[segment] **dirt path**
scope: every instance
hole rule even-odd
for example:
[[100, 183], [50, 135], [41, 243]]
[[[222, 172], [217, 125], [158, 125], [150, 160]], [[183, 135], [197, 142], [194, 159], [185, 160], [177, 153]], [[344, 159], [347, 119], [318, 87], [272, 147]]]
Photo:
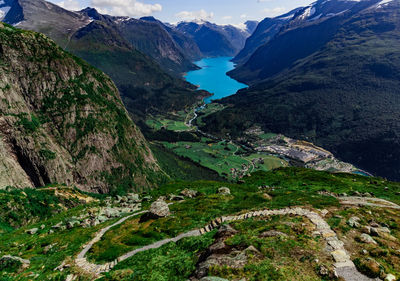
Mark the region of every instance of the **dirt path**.
[[383, 199], [370, 197], [338, 197], [339, 200], [341, 204], [346, 205], [364, 206], [379, 207], [395, 209], [400, 209], [400, 206], [392, 202]]
[[[358, 272], [348, 253], [344, 247], [344, 243], [340, 241], [336, 234], [330, 227], [326, 221], [316, 212], [307, 209], [299, 208], [287, 208], [278, 210], [265, 210], [255, 211], [236, 216], [224, 216], [216, 219], [206, 226], [200, 229], [196, 229], [179, 235], [176, 237], [162, 240], [127, 253], [121, 256], [112, 262], [101, 265], [89, 263], [85, 256], [92, 246], [101, 239], [104, 234], [113, 227], [122, 223], [131, 217], [148, 212], [146, 211], [138, 212], [126, 217], [111, 225], [99, 231], [95, 238], [90, 241], [78, 255], [75, 262], [81, 269], [96, 276], [100, 276], [101, 273], [108, 272], [120, 262], [130, 258], [140, 252], [158, 248], [171, 242], [176, 242], [184, 238], [199, 236], [211, 231], [226, 222], [230, 222], [248, 219], [254, 217], [267, 217], [275, 215], [293, 215], [306, 217], [314, 224], [315, 228], [314, 235], [319, 235], [324, 238], [330, 249], [330, 253], [336, 264], [334, 264], [337, 275], [347, 281], [367, 281], [374, 280], [367, 277]], [[392, 203], [385, 200], [379, 202], [387, 204]]]

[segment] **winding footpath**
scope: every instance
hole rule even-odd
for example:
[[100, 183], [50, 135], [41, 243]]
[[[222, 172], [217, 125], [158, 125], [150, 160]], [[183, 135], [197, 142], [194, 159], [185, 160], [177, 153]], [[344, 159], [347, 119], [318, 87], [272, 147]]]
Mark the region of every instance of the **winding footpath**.
[[[88, 244], [86, 244], [75, 260], [76, 265], [86, 272], [100, 277], [101, 273], [108, 272], [120, 262], [130, 258], [140, 252], [158, 248], [171, 242], [176, 242], [184, 238], [199, 236], [218, 228], [221, 224], [248, 219], [254, 217], [267, 217], [277, 215], [287, 215], [302, 216], [307, 218], [314, 224], [315, 228], [313, 235], [318, 235], [322, 237], [330, 247], [330, 253], [335, 262], [334, 266], [337, 275], [347, 281], [365, 281], [376, 280], [367, 277], [358, 272], [348, 253], [344, 247], [344, 243], [340, 241], [336, 234], [330, 227], [328, 223], [316, 212], [306, 209], [298, 207], [299, 208], [286, 208], [278, 210], [266, 210], [254, 211], [235, 216], [224, 216], [216, 219], [206, 226], [200, 229], [196, 229], [179, 235], [176, 237], [162, 240], [146, 246], [134, 250], [123, 255], [111, 262], [100, 265], [88, 262], [85, 256], [92, 246], [100, 240], [108, 230], [124, 222], [131, 217], [146, 213], [149, 211], [136, 212], [101, 230], [96, 235]], [[342, 198], [341, 202], [346, 205], [371, 206], [400, 209], [400, 206], [386, 200], [374, 198], [351, 197]], [[378, 202], [373, 204], [369, 201]]]

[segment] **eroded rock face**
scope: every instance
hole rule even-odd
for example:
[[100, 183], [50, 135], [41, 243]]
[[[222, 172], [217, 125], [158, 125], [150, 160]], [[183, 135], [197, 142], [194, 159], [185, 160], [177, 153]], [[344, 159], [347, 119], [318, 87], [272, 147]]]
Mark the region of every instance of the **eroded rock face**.
[[37, 33], [21, 31], [8, 26], [0, 27], [0, 126], [0, 189], [7, 186], [22, 187], [37, 187], [56, 182], [61, 184], [74, 185], [83, 190], [93, 192], [106, 193], [121, 180], [129, 179], [133, 187], [150, 186], [157, 182], [162, 174], [143, 136], [129, 118], [115, 86], [107, 76], [78, 59], [66, 53], [45, 36]]

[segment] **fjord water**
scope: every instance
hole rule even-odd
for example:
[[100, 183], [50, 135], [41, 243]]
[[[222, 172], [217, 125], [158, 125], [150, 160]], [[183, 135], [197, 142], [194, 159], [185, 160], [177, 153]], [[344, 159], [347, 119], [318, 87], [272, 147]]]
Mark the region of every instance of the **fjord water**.
[[234, 94], [240, 89], [246, 88], [248, 86], [241, 83], [229, 77], [226, 73], [234, 68], [234, 63], [230, 61], [233, 57], [219, 57], [215, 58], [206, 58], [196, 62], [196, 64], [202, 69], [188, 72], [185, 77], [187, 81], [195, 85], [199, 86], [199, 89], [206, 90], [215, 95], [212, 96], [205, 99], [205, 103], [209, 103], [213, 100], [220, 99]]

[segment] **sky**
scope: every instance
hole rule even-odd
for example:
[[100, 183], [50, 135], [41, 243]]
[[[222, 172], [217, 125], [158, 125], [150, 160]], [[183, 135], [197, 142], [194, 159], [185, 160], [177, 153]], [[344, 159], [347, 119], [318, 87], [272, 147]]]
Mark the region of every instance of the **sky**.
[[313, 0], [47, 0], [70, 10], [78, 10], [89, 6], [98, 9], [100, 12], [116, 16], [127, 16], [132, 17], [153, 16], [165, 22], [174, 23], [182, 21], [195, 20], [205, 20], [221, 24], [234, 24], [238, 25], [248, 20], [261, 20], [267, 17], [274, 17], [285, 13], [296, 7], [303, 6], [310, 4]]

